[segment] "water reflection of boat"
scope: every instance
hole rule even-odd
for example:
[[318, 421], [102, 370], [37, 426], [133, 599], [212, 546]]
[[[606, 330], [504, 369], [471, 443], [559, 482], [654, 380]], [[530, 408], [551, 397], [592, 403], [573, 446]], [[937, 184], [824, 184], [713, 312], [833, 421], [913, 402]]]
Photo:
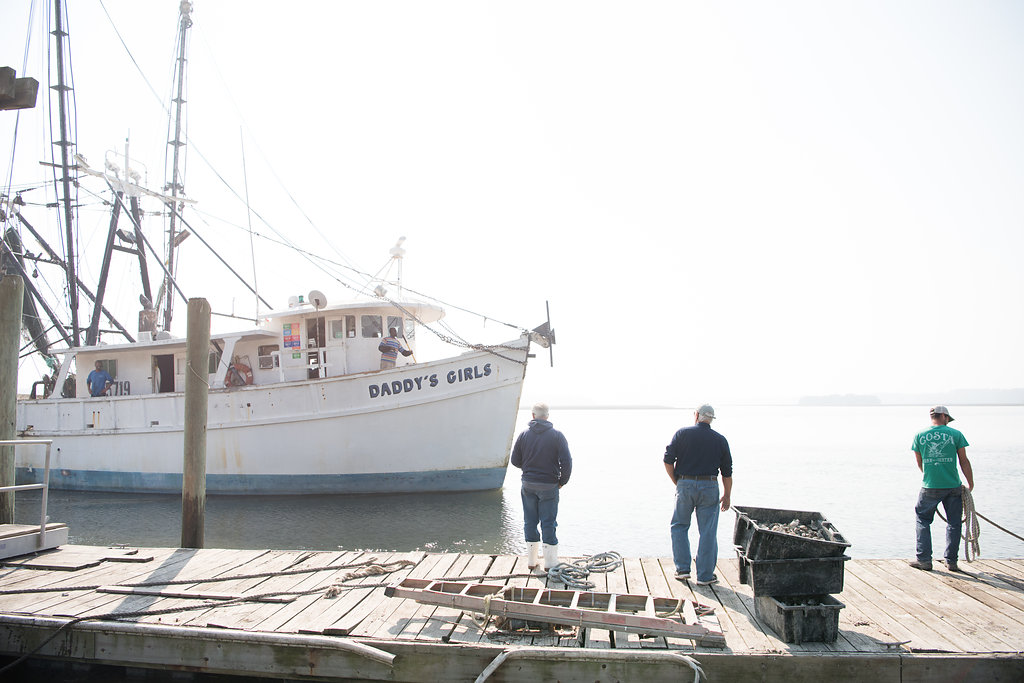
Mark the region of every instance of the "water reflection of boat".
[[[482, 490], [503, 485], [531, 340], [546, 345], [551, 334], [520, 329], [520, 337], [493, 346], [458, 342], [458, 354], [435, 360], [399, 357], [395, 368], [381, 370], [378, 345], [393, 327], [410, 351], [417, 351], [416, 333], [439, 321], [445, 313], [439, 305], [403, 299], [400, 282], [396, 299], [381, 285], [364, 299], [334, 304], [317, 290], [291, 298], [288, 306], [263, 315], [251, 329], [212, 335], [208, 371], [207, 492], [231, 494], [300, 494]], [[20, 437], [53, 439], [53, 489], [161, 492], [181, 492], [186, 340], [169, 335], [173, 300], [181, 291], [174, 278], [177, 247], [188, 232], [177, 162], [182, 94], [179, 72], [172, 183], [166, 195], [142, 190], [130, 172], [126, 149], [123, 170], [109, 163], [104, 171], [91, 170], [79, 156], [73, 167], [67, 153], [72, 143], [54, 144], [65, 153], [62, 162], [64, 180], [79, 172], [103, 181], [111, 192], [111, 217], [101, 273], [95, 291], [84, 288], [75, 269], [74, 239], [67, 239], [65, 256], [58, 255], [18, 211], [8, 211], [13, 236], [30, 231], [40, 245], [35, 255], [13, 237], [4, 244], [5, 265], [28, 282], [26, 314], [33, 324], [26, 327], [38, 352], [47, 358], [51, 371], [38, 383], [43, 389], [18, 403], [16, 429]], [[116, 250], [137, 257], [142, 284], [137, 338], [121, 325], [103, 305], [111, 258]], [[142, 230], [139, 201], [156, 197], [170, 218], [164, 255], [156, 261], [164, 276], [158, 293], [150, 290], [146, 250], [154, 251]], [[62, 322], [27, 276], [26, 259], [63, 266], [72, 321]], [[114, 380], [104, 396], [90, 396], [86, 375], [97, 365]], [[29, 459], [17, 460], [19, 482], [32, 482], [42, 474]], [[78, 325], [79, 289], [93, 304], [88, 325]], [[99, 344], [101, 319], [125, 340], [115, 344]], [[60, 207], [71, 235], [70, 184], [65, 183]], [[182, 2], [179, 29], [183, 33], [191, 26], [190, 3]], [[66, 39], [57, 0], [55, 43]], [[184, 69], [186, 40], [182, 36], [177, 63]], [[46, 334], [55, 329], [66, 346], [50, 343]], [[132, 221], [129, 230], [117, 228], [119, 219]], [[398, 244], [391, 254], [400, 263], [403, 252]], [[50, 326], [38, 324], [46, 314]]]

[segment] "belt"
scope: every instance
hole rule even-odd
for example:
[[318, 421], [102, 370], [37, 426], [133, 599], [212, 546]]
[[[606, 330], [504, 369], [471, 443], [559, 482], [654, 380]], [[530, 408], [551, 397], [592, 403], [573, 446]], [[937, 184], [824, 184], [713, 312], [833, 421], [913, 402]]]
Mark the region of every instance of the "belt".
[[682, 475], [680, 478], [684, 480], [712, 481], [716, 481], [718, 476], [702, 476]]

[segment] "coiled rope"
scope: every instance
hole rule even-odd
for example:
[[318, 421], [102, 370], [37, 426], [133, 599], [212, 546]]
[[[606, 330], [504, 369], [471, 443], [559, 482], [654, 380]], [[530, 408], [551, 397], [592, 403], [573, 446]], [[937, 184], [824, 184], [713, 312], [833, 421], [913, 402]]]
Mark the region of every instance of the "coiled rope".
[[584, 590], [591, 590], [597, 586], [586, 578], [592, 573], [605, 573], [614, 571], [622, 565], [622, 557], [618, 552], [609, 551], [582, 558], [571, 563], [561, 563], [547, 570], [547, 575], [549, 580], [560, 583], [571, 589]]
[[[998, 529], [1019, 540], [1024, 541], [1023, 537], [1001, 526], [983, 515], [976, 510], [971, 491], [967, 486], [962, 486], [963, 516], [962, 523], [964, 527], [963, 536], [965, 561], [970, 562], [980, 556], [980, 546], [979, 542], [980, 532], [979, 518], [993, 525]], [[945, 522], [949, 522], [943, 514], [936, 509], [937, 514]]]
[[963, 510], [964, 517], [963, 522], [964, 558], [968, 562], [973, 562], [980, 554], [980, 545], [979, 541], [980, 533], [980, 527], [978, 521], [978, 516], [974, 504], [973, 497], [970, 490], [967, 486], [962, 486]]

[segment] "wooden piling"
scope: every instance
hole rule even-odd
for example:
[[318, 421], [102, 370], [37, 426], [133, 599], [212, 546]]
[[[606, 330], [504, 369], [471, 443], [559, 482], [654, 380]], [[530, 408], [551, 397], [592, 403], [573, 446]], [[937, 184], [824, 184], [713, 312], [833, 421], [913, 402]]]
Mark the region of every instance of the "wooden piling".
[[211, 308], [207, 300], [200, 298], [191, 298], [188, 303], [186, 361], [184, 433], [184, 448], [181, 546], [185, 548], [202, 548], [204, 543], [206, 484], [206, 448], [210, 346], [210, 324]]
[[[15, 436], [18, 361], [24, 289], [24, 282], [20, 276], [7, 274], [0, 281], [0, 440], [12, 440]], [[15, 484], [15, 459], [13, 446], [0, 446], [0, 486], [11, 486]], [[0, 492], [0, 524], [14, 523], [15, 492]]]

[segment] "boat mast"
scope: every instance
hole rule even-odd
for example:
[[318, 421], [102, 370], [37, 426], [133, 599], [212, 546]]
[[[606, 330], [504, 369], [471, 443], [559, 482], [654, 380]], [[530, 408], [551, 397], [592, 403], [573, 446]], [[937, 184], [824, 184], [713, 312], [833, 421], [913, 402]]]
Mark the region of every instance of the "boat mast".
[[65, 84], [64, 63], [64, 42], [68, 35], [64, 30], [62, 4], [61, 0], [54, 0], [55, 29], [51, 34], [55, 37], [56, 57], [57, 85], [50, 88], [56, 92], [58, 100], [60, 131], [60, 139], [52, 144], [60, 146], [63, 197], [58, 201], [63, 204], [67, 282], [69, 304], [71, 316], [71, 346], [78, 346], [80, 334], [78, 315], [78, 278], [76, 272], [76, 265], [71, 188], [72, 183], [69, 159], [72, 155], [70, 148], [75, 144], [69, 140], [68, 99], [71, 88]]
[[164, 304], [163, 329], [170, 332], [173, 303], [173, 278], [175, 271], [174, 255], [177, 244], [177, 213], [183, 209], [184, 204], [177, 201], [177, 197], [184, 194], [183, 179], [180, 168], [181, 160], [181, 150], [185, 143], [181, 139], [181, 133], [185, 102], [184, 95], [184, 84], [186, 60], [187, 32], [192, 25], [191, 15], [192, 5], [188, 0], [182, 0], [180, 4], [179, 37], [176, 77], [176, 95], [174, 101], [175, 113], [174, 138], [167, 143], [172, 147], [172, 161], [171, 182], [164, 187], [165, 193], [169, 190], [172, 199], [166, 204], [170, 210], [166, 260], [166, 272], [161, 294], [166, 297]]

